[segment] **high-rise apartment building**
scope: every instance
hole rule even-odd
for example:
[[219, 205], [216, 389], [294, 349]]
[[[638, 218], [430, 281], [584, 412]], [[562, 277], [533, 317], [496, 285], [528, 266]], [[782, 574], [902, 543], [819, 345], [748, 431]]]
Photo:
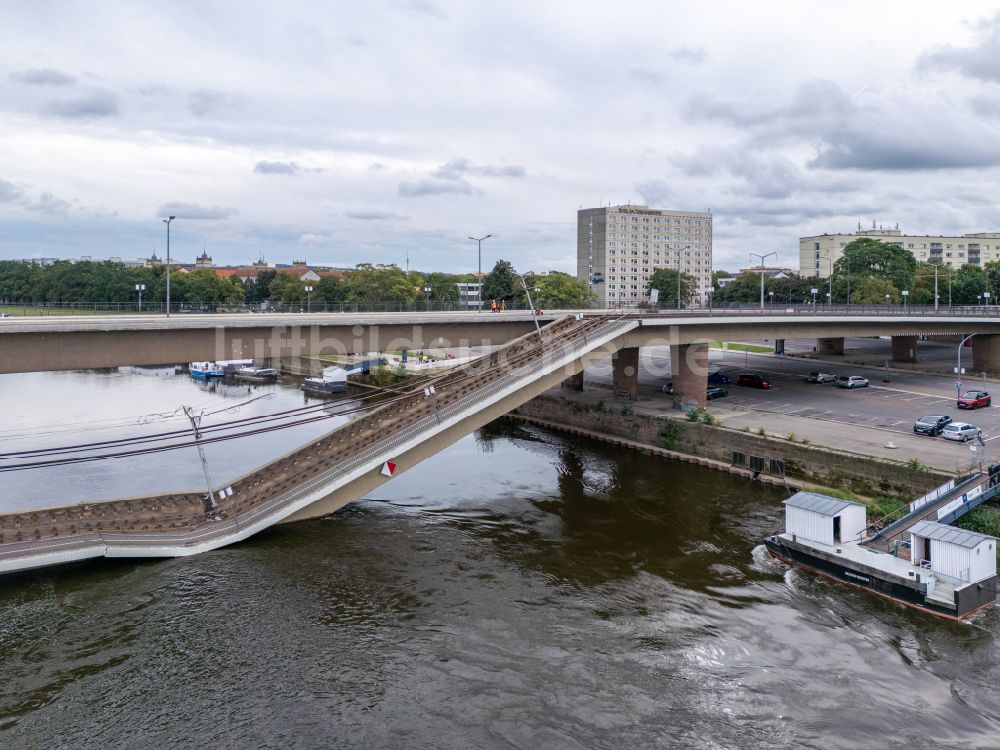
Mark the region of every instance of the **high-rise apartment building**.
[[711, 288], [712, 260], [712, 213], [653, 209], [638, 204], [578, 210], [578, 278], [587, 282], [601, 303], [632, 305], [648, 299], [647, 285], [651, 274], [656, 268], [674, 268], [695, 278], [698, 298], [704, 299]]
[[858, 231], [850, 234], [827, 234], [800, 238], [800, 275], [805, 276], [829, 277], [833, 264], [841, 257], [847, 244], [862, 237], [867, 237], [908, 250], [918, 261], [937, 263], [946, 267], [957, 268], [967, 264], [979, 266], [988, 262], [1000, 260], [1000, 232], [988, 232], [967, 234], [959, 236], [904, 235], [898, 227], [863, 229], [859, 227]]

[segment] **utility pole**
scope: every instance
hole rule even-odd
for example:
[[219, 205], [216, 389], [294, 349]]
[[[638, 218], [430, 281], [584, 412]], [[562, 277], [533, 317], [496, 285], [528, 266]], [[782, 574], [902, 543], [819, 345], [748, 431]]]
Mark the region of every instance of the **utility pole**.
[[937, 313], [939, 309], [939, 300], [938, 277], [938, 268], [935, 264], [935, 279], [934, 296], [935, 312]]
[[166, 224], [167, 229], [166, 262], [166, 316], [170, 317], [170, 223], [177, 217], [173, 216], [169, 216], [169, 218], [161, 220]]
[[760, 270], [761, 274], [760, 289], [760, 307], [762, 311], [764, 308], [764, 280], [765, 272], [764, 259], [773, 255], [773, 256], [777, 257], [777, 253], [772, 251], [772, 252], [765, 254], [750, 252], [750, 256], [757, 256], [760, 260]]
[[482, 312], [483, 280], [481, 258], [481, 245], [482, 241], [491, 237], [492, 237], [491, 233], [485, 236], [480, 238], [469, 236], [469, 239], [477, 242], [478, 248], [478, 274], [477, 278], [480, 285], [479, 288], [479, 301], [478, 312]]
[[206, 510], [213, 510], [217, 507], [208, 470], [208, 465], [206, 455], [200, 442], [201, 438], [201, 434], [199, 428], [201, 418], [200, 414], [196, 417], [192, 408], [186, 405], [182, 407], [189, 420], [190, 420], [201, 462], [208, 492], [207, 501], [208, 506]]

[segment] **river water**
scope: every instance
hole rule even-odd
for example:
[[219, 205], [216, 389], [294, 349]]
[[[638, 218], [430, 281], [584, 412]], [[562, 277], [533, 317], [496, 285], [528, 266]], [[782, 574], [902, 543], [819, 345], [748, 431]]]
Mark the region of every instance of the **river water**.
[[[966, 624], [948, 623], [776, 564], [761, 553], [760, 538], [782, 526], [781, 492], [728, 475], [533, 429], [495, 422], [327, 519], [278, 527], [240, 545], [188, 559], [137, 562], [104, 560], [3, 579], [0, 589], [0, 748], [852, 748], [1000, 747], [1000, 618], [991, 611]], [[102, 373], [60, 374], [62, 386], [86, 396]], [[184, 384], [172, 377], [133, 384], [128, 375], [106, 374], [152, 393]], [[38, 402], [38, 421], [52, 427], [60, 418]], [[0, 488], [5, 504], [17, 503], [1, 473]]]

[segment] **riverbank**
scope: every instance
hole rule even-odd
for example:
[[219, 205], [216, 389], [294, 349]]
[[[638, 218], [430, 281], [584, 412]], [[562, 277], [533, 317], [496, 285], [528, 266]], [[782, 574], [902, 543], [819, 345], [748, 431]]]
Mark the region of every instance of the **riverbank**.
[[758, 477], [767, 481], [786, 479], [790, 485], [841, 489], [864, 497], [893, 496], [909, 499], [920, 495], [950, 478], [953, 474], [926, 466], [915, 459], [900, 461], [826, 445], [790, 433], [780, 437], [761, 428], [753, 432], [748, 426], [737, 428], [715, 423], [715, 418], [698, 412], [698, 422], [682, 412], [652, 413], [637, 410], [635, 404], [616, 402], [608, 405], [602, 400], [583, 399], [580, 393], [564, 394], [558, 391], [551, 391], [517, 408], [514, 417], [550, 428], [686, 460], [695, 460], [703, 465]]

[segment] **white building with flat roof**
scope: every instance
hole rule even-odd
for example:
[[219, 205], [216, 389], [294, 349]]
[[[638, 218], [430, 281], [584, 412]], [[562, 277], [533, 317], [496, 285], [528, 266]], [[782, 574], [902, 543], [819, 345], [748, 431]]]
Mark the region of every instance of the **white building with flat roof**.
[[910, 252], [917, 261], [937, 263], [945, 267], [958, 268], [967, 264], [981, 266], [988, 262], [1000, 260], [1000, 232], [986, 232], [966, 234], [959, 236], [904, 235], [898, 226], [894, 228], [874, 227], [870, 229], [861, 229], [860, 225], [856, 232], [848, 234], [825, 234], [800, 238], [800, 275], [826, 278], [830, 275], [832, 266], [843, 254], [843, 249], [852, 241], [865, 237], [896, 245]]
[[654, 209], [641, 205], [620, 205], [578, 210], [577, 278], [587, 282], [601, 304], [635, 305], [648, 299], [647, 286], [651, 273], [658, 268], [674, 268], [695, 278], [698, 298], [705, 299], [711, 288], [712, 260], [712, 213]]

